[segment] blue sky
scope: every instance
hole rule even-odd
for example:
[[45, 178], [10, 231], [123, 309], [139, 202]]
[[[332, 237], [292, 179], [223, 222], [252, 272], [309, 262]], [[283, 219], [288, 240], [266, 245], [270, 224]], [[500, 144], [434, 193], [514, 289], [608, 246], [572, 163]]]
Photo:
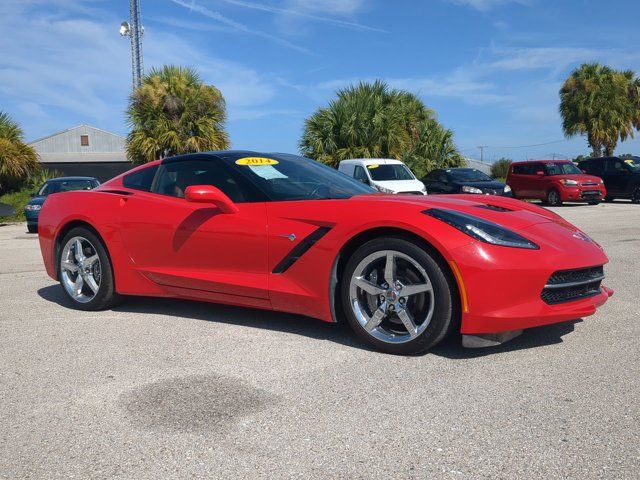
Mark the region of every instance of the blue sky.
[[[195, 66], [205, 80], [221, 89], [227, 101], [229, 131], [234, 148], [296, 152], [304, 118], [331, 99], [337, 89], [360, 80], [385, 79], [390, 85], [417, 93], [437, 114], [442, 123], [454, 131], [456, 142], [465, 155], [479, 158], [478, 145], [487, 145], [485, 160], [494, 160], [504, 155], [516, 159], [577, 155], [588, 151], [585, 139], [564, 140], [557, 111], [559, 86], [570, 71], [584, 61], [599, 61], [617, 68], [640, 70], [637, 30], [640, 2], [632, 0], [328, 0], [140, 0], [145, 31], [143, 46], [145, 68], [170, 63]], [[119, 22], [128, 19], [128, 0], [2, 0], [0, 10], [0, 106], [22, 124], [29, 141], [83, 122], [126, 135], [124, 112], [131, 82], [129, 43], [118, 35]], [[621, 144], [617, 151], [640, 153], [640, 139]]]

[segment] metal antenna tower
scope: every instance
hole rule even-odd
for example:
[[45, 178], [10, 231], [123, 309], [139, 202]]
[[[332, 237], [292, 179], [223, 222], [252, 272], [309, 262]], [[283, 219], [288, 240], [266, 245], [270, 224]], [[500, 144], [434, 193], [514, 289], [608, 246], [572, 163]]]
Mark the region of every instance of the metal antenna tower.
[[125, 21], [121, 23], [120, 30], [120, 35], [130, 37], [132, 60], [132, 87], [134, 90], [140, 86], [142, 81], [143, 71], [142, 42], [142, 36], [144, 32], [144, 28], [140, 24], [140, 9], [138, 0], [130, 0], [130, 22]]

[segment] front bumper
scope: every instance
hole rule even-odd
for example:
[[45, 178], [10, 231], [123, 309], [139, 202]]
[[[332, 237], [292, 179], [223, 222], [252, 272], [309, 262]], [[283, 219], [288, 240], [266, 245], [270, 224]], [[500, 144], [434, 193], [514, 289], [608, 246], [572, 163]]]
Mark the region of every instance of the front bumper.
[[461, 334], [491, 334], [524, 329], [572, 320], [592, 315], [614, 292], [602, 284], [599, 291], [587, 297], [555, 304], [544, 303], [542, 293], [550, 278], [556, 271], [578, 269], [603, 265], [608, 262], [606, 255], [595, 243], [567, 236], [567, 228], [553, 223], [547, 223], [532, 226], [520, 232], [541, 246], [540, 250], [528, 250], [496, 246], [475, 242], [450, 252], [459, 270], [466, 297], [467, 311], [462, 312]]
[[567, 202], [581, 202], [602, 201], [606, 195], [606, 188], [602, 185], [595, 186], [588, 186], [568, 187], [562, 186], [559, 190], [562, 201]]
[[37, 211], [25, 210], [25, 217], [28, 225], [37, 225], [38, 223], [38, 219], [40, 211]]

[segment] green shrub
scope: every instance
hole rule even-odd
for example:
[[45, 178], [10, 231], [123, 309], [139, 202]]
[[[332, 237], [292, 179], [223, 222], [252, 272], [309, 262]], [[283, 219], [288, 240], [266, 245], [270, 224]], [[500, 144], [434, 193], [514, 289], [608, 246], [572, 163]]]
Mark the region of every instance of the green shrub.
[[506, 178], [509, 168], [513, 160], [503, 157], [498, 160], [491, 165], [491, 176], [495, 179], [502, 179]]
[[10, 217], [3, 217], [1, 221], [26, 221], [24, 213], [24, 207], [31, 197], [31, 194], [34, 192], [34, 188], [30, 187], [25, 187], [23, 189], [5, 194], [0, 197], [0, 203], [8, 204], [15, 208], [15, 214]]

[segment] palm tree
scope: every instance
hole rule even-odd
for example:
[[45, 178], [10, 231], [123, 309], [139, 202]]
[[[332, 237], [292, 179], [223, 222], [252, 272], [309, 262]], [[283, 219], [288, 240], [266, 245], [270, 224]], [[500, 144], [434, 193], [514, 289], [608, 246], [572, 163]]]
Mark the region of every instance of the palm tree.
[[36, 151], [31, 147], [24, 143], [24, 136], [21, 128], [7, 113], [0, 111], [0, 190], [5, 190], [9, 187], [25, 179], [41, 169]]
[[440, 165], [459, 164], [461, 157], [453, 143], [451, 131], [442, 128], [435, 118], [434, 112], [425, 106], [417, 96], [406, 91], [391, 89], [382, 80], [371, 83], [362, 82], [355, 86], [350, 86], [337, 92], [337, 98], [331, 101], [327, 107], [319, 109], [306, 120], [300, 146], [301, 154], [335, 167], [341, 160], [349, 158], [390, 158], [405, 159], [417, 173], [435, 164]]
[[133, 92], [130, 98], [127, 116], [131, 129], [127, 139], [127, 155], [133, 162], [142, 163], [177, 154], [213, 150], [221, 150], [229, 147], [229, 137], [223, 126], [226, 118], [224, 100], [220, 91], [214, 86], [205, 84], [193, 69], [175, 66], [165, 66], [159, 69], [153, 69], [144, 78], [141, 86]]
[[585, 64], [573, 71], [560, 90], [560, 111], [563, 121], [563, 129], [567, 137], [586, 134], [593, 156], [612, 155], [619, 140], [624, 141], [634, 135], [634, 129], [640, 127], [640, 82], [632, 71], [621, 72], [599, 64]]

